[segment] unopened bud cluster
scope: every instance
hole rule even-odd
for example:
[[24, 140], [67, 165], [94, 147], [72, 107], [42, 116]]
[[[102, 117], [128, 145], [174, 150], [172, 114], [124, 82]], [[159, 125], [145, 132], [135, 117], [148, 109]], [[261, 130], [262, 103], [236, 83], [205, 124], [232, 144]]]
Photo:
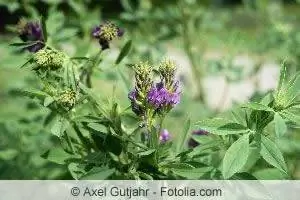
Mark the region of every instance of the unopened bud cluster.
[[136, 80], [135, 88], [130, 92], [128, 96], [131, 102], [132, 109], [137, 115], [141, 116], [145, 114], [146, 107], [147, 101], [147, 94], [148, 92], [151, 88], [153, 83], [152, 66], [150, 65], [146, 62], [139, 62], [141, 63], [135, 65], [134, 67], [135, 73], [135, 82]]
[[49, 49], [45, 49], [45, 48], [40, 50], [34, 54], [34, 60], [38, 67], [38, 69], [42, 69], [47, 70], [47, 69], [54, 70], [61, 68], [64, 62], [65, 57], [63, 53], [59, 51]]
[[63, 91], [60, 95], [58, 99], [58, 104], [60, 105], [67, 110], [70, 110], [75, 106], [76, 102], [76, 92], [70, 89], [66, 89], [68, 90]]
[[124, 33], [124, 31], [114, 24], [110, 22], [106, 22], [96, 27], [95, 27], [92, 32], [93, 37], [99, 40], [99, 43], [102, 49], [103, 50], [108, 49], [110, 41], [111, 41], [116, 38], [121, 37]]

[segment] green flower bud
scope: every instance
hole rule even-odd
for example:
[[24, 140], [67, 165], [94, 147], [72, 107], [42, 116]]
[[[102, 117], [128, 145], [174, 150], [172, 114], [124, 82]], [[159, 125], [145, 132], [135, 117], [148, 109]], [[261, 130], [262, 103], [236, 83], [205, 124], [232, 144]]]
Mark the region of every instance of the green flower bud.
[[176, 66], [174, 62], [170, 60], [166, 59], [167, 60], [162, 61], [159, 67], [159, 71], [161, 78], [161, 79], [165, 86], [168, 90], [172, 91], [175, 83], [175, 78]]
[[62, 52], [49, 49], [42, 49], [35, 53], [34, 56], [34, 60], [40, 69], [45, 69], [56, 70], [62, 67], [65, 57], [65, 56]]
[[138, 64], [134, 65], [135, 74], [136, 84], [136, 88], [138, 92], [144, 94], [143, 96], [146, 96], [146, 94], [150, 89], [152, 87], [153, 81], [153, 73], [152, 75], [153, 68], [146, 62], [141, 62]]
[[113, 39], [118, 37], [118, 33], [119, 29], [118, 28], [115, 24], [107, 22], [107, 23], [104, 24], [100, 26], [101, 30], [101, 37], [106, 40], [109, 41], [113, 40]]
[[72, 89], [68, 89], [64, 91], [63, 91], [59, 97], [58, 99], [58, 103], [67, 110], [69, 110], [73, 108], [76, 102], [76, 95], [75, 91], [71, 90]]
[[288, 96], [286, 93], [286, 90], [283, 88], [281, 88], [277, 93], [274, 99], [274, 106], [276, 110], [282, 110], [288, 106], [289, 105], [289, 101]]

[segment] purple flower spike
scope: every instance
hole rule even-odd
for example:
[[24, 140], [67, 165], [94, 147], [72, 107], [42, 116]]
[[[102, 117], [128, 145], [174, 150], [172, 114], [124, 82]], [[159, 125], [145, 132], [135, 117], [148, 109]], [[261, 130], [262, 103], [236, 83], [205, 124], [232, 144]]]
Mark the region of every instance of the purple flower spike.
[[[208, 134], [210, 132], [208, 132], [204, 130], [200, 129], [198, 130], [194, 130], [192, 133], [192, 135], [203, 135], [203, 136]], [[193, 139], [191, 137], [190, 140], [188, 142], [188, 147], [193, 148], [194, 148], [199, 145], [199, 143]]]
[[170, 135], [167, 129], [163, 129], [160, 134], [160, 135], [159, 139], [161, 143], [164, 143], [168, 141], [169, 139], [170, 141]]
[[44, 43], [44, 38], [42, 28], [39, 22], [26, 22], [25, 20], [21, 20], [18, 25], [19, 32], [19, 36], [22, 41], [24, 42], [28, 42], [32, 41], [33, 43], [34, 41], [39, 42], [31, 46], [24, 48], [31, 52], [36, 52], [43, 48], [46, 45], [42, 44]]
[[176, 91], [172, 92], [167, 90], [164, 86], [162, 82], [161, 82], [159, 83], [158, 83], [150, 89], [150, 90], [147, 97], [149, 104], [151, 104], [154, 108], [159, 109], [161, 109], [165, 107], [173, 107], [180, 102], [180, 95], [179, 91]]

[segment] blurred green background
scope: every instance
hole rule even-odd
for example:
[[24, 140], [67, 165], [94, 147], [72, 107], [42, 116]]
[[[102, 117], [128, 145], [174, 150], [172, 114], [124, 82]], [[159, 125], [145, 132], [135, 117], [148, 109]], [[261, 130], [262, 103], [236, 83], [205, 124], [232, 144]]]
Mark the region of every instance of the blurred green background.
[[[12, 27], [20, 18], [37, 19], [42, 15], [47, 18], [48, 31], [53, 45], [65, 50], [71, 56], [82, 56], [91, 55], [99, 50], [99, 45], [91, 37], [91, 28], [106, 20], [112, 20], [125, 30], [125, 36], [113, 44], [111, 49], [104, 53], [102, 62], [94, 72], [92, 83], [95, 91], [101, 98], [108, 98], [115, 95], [124, 108], [130, 105], [127, 96], [133, 73], [127, 65], [144, 60], [157, 64], [165, 57], [169, 57], [175, 61], [178, 66], [177, 78], [181, 80], [182, 94], [182, 101], [172, 112], [164, 125], [171, 133], [173, 138], [182, 128], [183, 123], [189, 116], [193, 122], [219, 114], [226, 115], [239, 104], [259, 98], [276, 87], [280, 65], [283, 60], [288, 64], [290, 75], [300, 68], [300, 4], [295, 0], [175, 0], [84, 0], [80, 1], [72, 0], [0, 0], [0, 179], [67, 179], [72, 178], [64, 168], [44, 160], [40, 155], [60, 141], [50, 134], [49, 128], [43, 125], [48, 110], [34, 101], [19, 95], [17, 90], [39, 87], [33, 73], [28, 69], [19, 67], [26, 61], [28, 54], [17, 52], [7, 44], [18, 41]], [[288, 159], [289, 166], [293, 172], [293, 178], [299, 179], [300, 148], [299, 133], [292, 124], [285, 139], [278, 141]], [[128, 57], [117, 67], [113, 64], [121, 46], [132, 38], [133, 46]], [[264, 172], [260, 178], [268, 178]]]

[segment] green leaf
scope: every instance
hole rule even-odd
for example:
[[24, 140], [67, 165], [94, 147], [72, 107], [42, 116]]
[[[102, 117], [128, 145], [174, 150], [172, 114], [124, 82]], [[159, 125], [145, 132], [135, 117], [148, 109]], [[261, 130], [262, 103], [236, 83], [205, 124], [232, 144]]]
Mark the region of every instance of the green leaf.
[[132, 44], [132, 40], [128, 40], [130, 41], [127, 41], [125, 45], [123, 47], [121, 51], [116, 60], [115, 64], [119, 64], [123, 59], [129, 52], [131, 48]]
[[85, 174], [86, 174], [85, 168], [84, 170], [85, 165], [80, 164], [82, 163], [77, 163], [71, 162], [73, 163], [69, 163], [68, 168], [69, 171], [72, 177], [77, 180]]
[[284, 180], [289, 179], [289, 177], [281, 171], [275, 168], [268, 168], [264, 169], [261, 169], [254, 172], [253, 175], [259, 180]]
[[113, 168], [114, 169], [110, 169], [107, 167], [95, 167], [86, 174], [79, 179], [84, 180], [104, 180], [111, 176], [116, 170]]
[[33, 56], [30, 57], [32, 58], [30, 58], [21, 66], [19, 67], [22, 68], [26, 66], [33, 61]]
[[184, 146], [186, 143], [190, 135], [189, 134], [191, 124], [191, 120], [188, 118], [184, 124], [182, 133], [178, 136], [178, 140], [176, 141], [177, 143], [177, 152], [181, 152], [183, 150]]
[[254, 110], [268, 111], [273, 112], [273, 109], [265, 105], [258, 103], [251, 102], [243, 105], [241, 106], [244, 108], [248, 108]]
[[40, 100], [44, 100], [48, 95], [47, 93], [41, 91], [29, 90], [31, 91], [27, 90], [25, 91], [23, 90], [19, 90], [15, 91], [16, 93], [21, 94], [25, 96], [29, 97], [33, 99], [36, 98]]
[[74, 60], [87, 60], [87, 61], [91, 59], [87, 57], [72, 57], [69, 59]]
[[246, 133], [250, 131], [251, 130], [241, 124], [224, 119], [220, 118], [213, 118], [215, 119], [210, 119], [201, 121], [197, 123], [198, 128], [206, 131], [213, 134], [220, 135], [224, 135], [237, 134]]
[[163, 168], [172, 169], [191, 169], [196, 168], [192, 166], [192, 165], [184, 163], [170, 163], [162, 166]]
[[47, 96], [44, 100], [44, 106], [46, 107], [52, 103], [53, 101], [54, 103], [54, 98], [50, 96]]
[[11, 46], [21, 47], [24, 48], [29, 47], [38, 43], [37, 41], [30, 41], [28, 42], [19, 42], [8, 44]]
[[62, 148], [58, 147], [47, 151], [43, 154], [42, 153], [41, 157], [55, 163], [63, 165], [64, 164], [66, 164], [66, 161], [71, 158], [74, 158], [74, 156], [64, 151]]
[[47, 32], [46, 21], [44, 17], [42, 15], [41, 19], [42, 31], [45, 43], [46, 41], [47, 43], [48, 36]]
[[200, 144], [206, 144], [214, 141], [215, 143], [215, 139], [212, 137], [208, 135], [193, 135], [192, 138], [194, 140]]
[[279, 113], [285, 118], [294, 123], [299, 124], [300, 124], [300, 116], [286, 110]]
[[4, 160], [6, 161], [8, 160], [12, 160], [19, 155], [19, 152], [15, 149], [4, 149], [6, 150], [1, 150], [0, 153], [0, 160]]
[[241, 170], [245, 164], [246, 164], [249, 153], [249, 135], [247, 134], [241, 137], [236, 141], [232, 144], [226, 152], [223, 160], [223, 164], [222, 173], [225, 179], [229, 178], [233, 175]]
[[146, 180], [153, 180], [153, 177], [150, 175], [143, 172], [137, 171], [139, 172], [137, 172], [140, 177], [145, 179]]
[[138, 153], [139, 156], [147, 156], [155, 152], [157, 150], [153, 149], [152, 149]]
[[198, 179], [205, 175], [205, 174], [209, 172], [214, 168], [210, 167], [200, 167], [202, 168], [184, 169], [186, 168], [171, 169], [171, 170], [173, 173], [182, 177], [184, 177], [188, 179]]
[[256, 147], [250, 147], [249, 152], [249, 153], [246, 164], [242, 167], [244, 168], [241, 170], [246, 172], [252, 169], [252, 168], [260, 158], [260, 149]]
[[188, 154], [193, 157], [194, 156], [200, 155], [202, 154], [206, 154], [207, 152], [207, 150], [211, 150], [219, 148], [221, 143], [220, 140], [214, 140], [216, 141], [212, 141], [208, 143], [202, 144], [192, 149], [194, 150]]
[[90, 123], [89, 122], [88, 127], [92, 128], [92, 129], [103, 133], [107, 133], [107, 127], [102, 124], [96, 123]]
[[277, 146], [276, 144], [266, 137], [262, 135], [261, 138], [261, 149], [260, 153], [261, 155], [264, 159], [267, 162], [278, 169], [286, 173], [287, 173], [287, 167], [282, 154], [280, 150]]
[[287, 131], [287, 127], [285, 122], [283, 118], [277, 113], [275, 113], [274, 118], [275, 128], [275, 132], [277, 137], [282, 137]]
[[64, 133], [64, 132], [67, 128], [69, 125], [69, 124], [68, 120], [62, 117], [59, 117], [54, 123], [54, 124], [51, 129], [51, 133], [55, 135], [56, 136], [61, 137]]
[[58, 41], [62, 41], [67, 40], [77, 35], [78, 31], [76, 28], [66, 28], [62, 30], [58, 33], [54, 35], [55, 37], [56, 38], [51, 38], [54, 40], [58, 42]]

